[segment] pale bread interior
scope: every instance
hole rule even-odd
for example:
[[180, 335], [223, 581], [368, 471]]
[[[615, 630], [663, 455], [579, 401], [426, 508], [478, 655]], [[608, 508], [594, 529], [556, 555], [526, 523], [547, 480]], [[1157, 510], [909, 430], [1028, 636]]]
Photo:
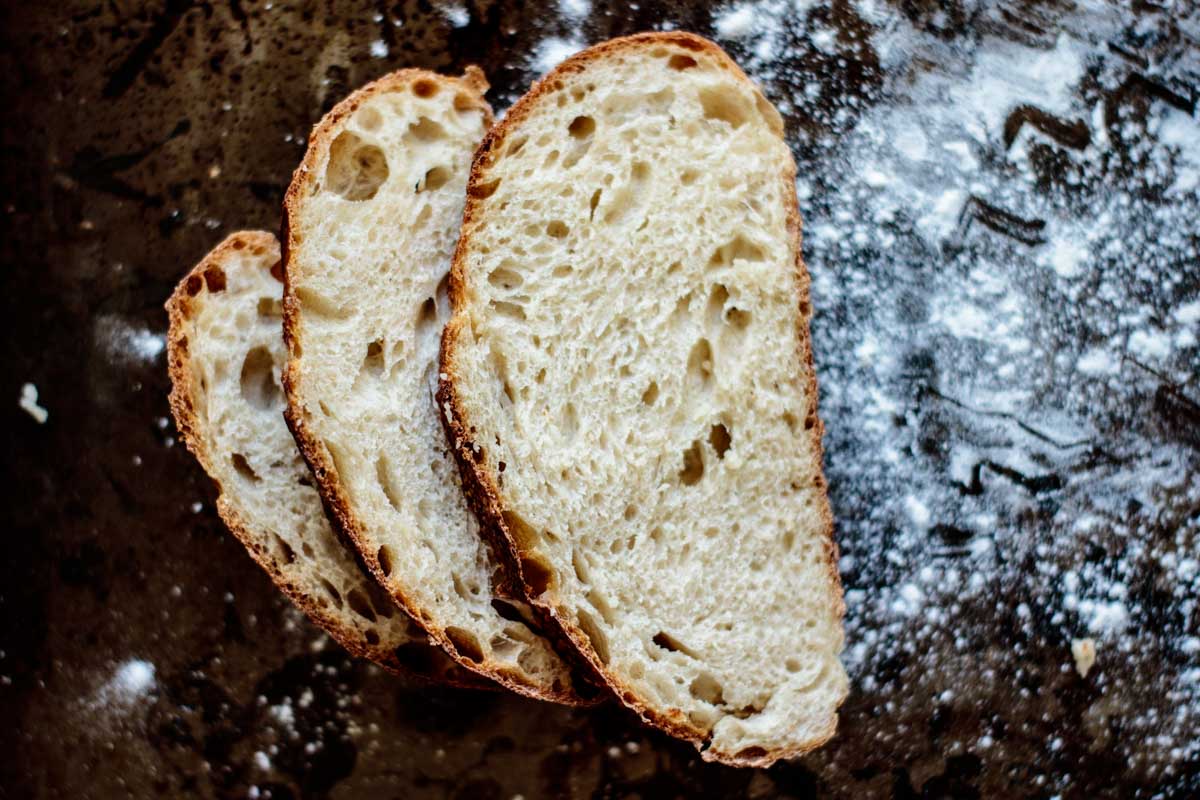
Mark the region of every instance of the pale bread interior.
[[471, 157], [491, 121], [477, 85], [424, 72], [406, 70], [360, 91], [338, 107], [318, 127], [286, 200], [289, 241], [287, 268], [291, 358], [288, 377], [294, 429], [312, 464], [321, 466], [327, 501], [341, 512], [343, 525], [380, 581], [459, 662], [525, 693], [549, 699], [570, 699], [570, 672], [546, 641], [522, 619], [521, 610], [495, 596], [492, 585], [493, 566], [468, 507], [434, 406], [439, 340], [448, 311], [446, 280], [458, 233]]
[[461, 287], [442, 365], [451, 406], [480, 475], [498, 490], [505, 527], [517, 545], [531, 598], [554, 611], [579, 647], [629, 705], [664, 727], [704, 742], [706, 758], [759, 765], [812, 748], [830, 737], [848, 684], [840, 662], [842, 605], [821, 468], [820, 430], [807, 338], [807, 277], [798, 261], [793, 166], [777, 111], [717, 47], [692, 36], [691, 47], [645, 37], [581, 56], [550, 76], [511, 112], [474, 184], [457, 267]]
[[281, 330], [283, 285], [278, 241], [271, 233], [245, 232], [229, 236], [182, 282], [168, 305], [173, 328], [168, 339], [174, 386], [172, 406], [188, 444], [220, 489], [218, 504], [222, 518], [276, 583], [316, 622], [353, 653], [366, 656], [387, 667], [460, 682], [479, 681], [450, 661], [362, 570], [329, 525], [310, 474], [286, 426], [280, 374], [287, 361]]

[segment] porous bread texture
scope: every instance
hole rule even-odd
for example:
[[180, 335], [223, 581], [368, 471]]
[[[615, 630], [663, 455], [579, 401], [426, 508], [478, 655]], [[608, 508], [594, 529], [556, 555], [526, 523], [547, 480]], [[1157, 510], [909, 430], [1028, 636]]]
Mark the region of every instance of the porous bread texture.
[[759, 767], [812, 749], [831, 737], [848, 683], [841, 663], [843, 605], [822, 470], [821, 429], [808, 332], [808, 277], [800, 257], [795, 170], [776, 110], [716, 44], [692, 35], [671, 32], [615, 40], [572, 57], [535, 86], [491, 133], [477, 155], [451, 281], [453, 317], [444, 334], [439, 399], [472, 502], [528, 595], [622, 700], [651, 723], [698, 744], [707, 760]]
[[335, 520], [380, 583], [460, 665], [527, 695], [565, 702], [578, 702], [569, 670], [547, 642], [521, 616], [529, 612], [496, 596], [492, 584], [493, 565], [468, 507], [434, 407], [439, 339], [448, 311], [446, 280], [458, 233], [471, 158], [491, 120], [482, 73], [472, 67], [461, 80], [415, 69], [394, 73], [358, 91], [334, 108], [317, 127], [285, 198], [285, 334], [290, 356], [284, 382], [288, 399], [287, 419]]
[[426, 636], [364, 572], [330, 527], [310, 475], [286, 425], [280, 374], [287, 360], [281, 330], [283, 288], [279, 243], [271, 233], [252, 231], [231, 234], [182, 280], [166, 305], [169, 316], [168, 359], [172, 383], [170, 405], [183, 440], [219, 488], [218, 512], [230, 530], [291, 600], [351, 653], [370, 659], [392, 671], [469, 686], [487, 686], [481, 678], [465, 671], [429, 643]]

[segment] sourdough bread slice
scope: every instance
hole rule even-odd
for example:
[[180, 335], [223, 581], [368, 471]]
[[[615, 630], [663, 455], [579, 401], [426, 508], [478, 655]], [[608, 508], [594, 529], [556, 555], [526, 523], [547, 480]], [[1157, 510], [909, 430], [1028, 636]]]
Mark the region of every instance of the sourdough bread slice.
[[578, 701], [567, 666], [513, 606], [492, 591], [493, 563], [477, 532], [434, 407], [439, 340], [448, 309], [445, 286], [461, 217], [471, 157], [491, 121], [482, 73], [472, 67], [461, 80], [414, 69], [394, 73], [358, 91], [334, 108], [314, 129], [306, 155], [287, 192], [284, 205], [285, 334], [290, 356], [285, 379], [289, 424], [341, 531], [352, 541], [379, 582], [447, 652], [463, 666], [529, 696], [566, 702]]
[[172, 386], [170, 404], [181, 438], [219, 488], [218, 512], [232, 533], [294, 603], [352, 654], [369, 658], [389, 670], [469, 686], [488, 685], [447, 658], [361, 568], [330, 527], [310, 475], [285, 424], [280, 372], [286, 363], [281, 327], [283, 287], [279, 245], [274, 235], [262, 231], [232, 233], [183, 279], [165, 305], [169, 316], [168, 359]]
[[707, 760], [760, 766], [816, 748], [832, 735], [848, 682], [840, 662], [843, 606], [822, 469], [821, 430], [808, 330], [808, 277], [801, 259], [794, 167], [778, 112], [718, 46], [690, 34], [662, 32], [614, 40], [571, 57], [532, 88], [489, 135], [476, 157], [450, 287], [453, 316], [444, 333], [439, 400], [472, 503], [533, 604], [555, 622], [603, 681], [646, 720], [701, 747]]

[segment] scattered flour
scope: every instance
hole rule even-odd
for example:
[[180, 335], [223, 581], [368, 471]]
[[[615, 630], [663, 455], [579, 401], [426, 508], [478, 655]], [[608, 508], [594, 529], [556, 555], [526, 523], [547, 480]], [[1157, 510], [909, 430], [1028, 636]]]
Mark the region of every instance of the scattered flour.
[[146, 660], [131, 659], [119, 665], [109, 680], [98, 689], [87, 705], [101, 714], [122, 714], [132, 707], [144, 701], [155, 687], [155, 666]]
[[559, 11], [566, 18], [577, 21], [587, 17], [591, 11], [591, 5], [590, 0], [559, 0]]
[[467, 8], [462, 4], [455, 2], [445, 2], [440, 5], [441, 12], [454, 28], [461, 28], [467, 26], [470, 21], [470, 14]]
[[111, 359], [132, 362], [152, 362], [165, 350], [165, 335], [130, 324], [125, 318], [109, 314], [102, 314], [94, 321], [94, 336], [97, 344]]
[[579, 36], [573, 36], [572, 38], [566, 39], [558, 37], [550, 37], [542, 41], [535, 50], [532, 57], [531, 66], [539, 75], [544, 75], [564, 60], [587, 46], [586, 42]]
[[371, 42], [369, 49], [370, 55], [374, 58], [381, 59], [386, 58], [389, 54], [388, 46], [384, 40], [380, 39]]

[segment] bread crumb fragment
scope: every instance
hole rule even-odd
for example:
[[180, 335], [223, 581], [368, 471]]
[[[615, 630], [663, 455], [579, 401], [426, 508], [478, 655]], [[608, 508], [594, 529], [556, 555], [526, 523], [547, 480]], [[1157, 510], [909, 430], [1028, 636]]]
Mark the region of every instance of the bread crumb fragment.
[[1089, 638], [1071, 640], [1071, 649], [1075, 662], [1075, 667], [1080, 676], [1086, 678], [1096, 659], [1096, 651], [1094, 639]]
[[22, 385], [21, 395], [18, 406], [31, 415], [39, 424], [44, 424], [47, 420], [49, 415], [48, 410], [38, 404], [38, 391], [36, 386], [31, 383], [26, 383]]

